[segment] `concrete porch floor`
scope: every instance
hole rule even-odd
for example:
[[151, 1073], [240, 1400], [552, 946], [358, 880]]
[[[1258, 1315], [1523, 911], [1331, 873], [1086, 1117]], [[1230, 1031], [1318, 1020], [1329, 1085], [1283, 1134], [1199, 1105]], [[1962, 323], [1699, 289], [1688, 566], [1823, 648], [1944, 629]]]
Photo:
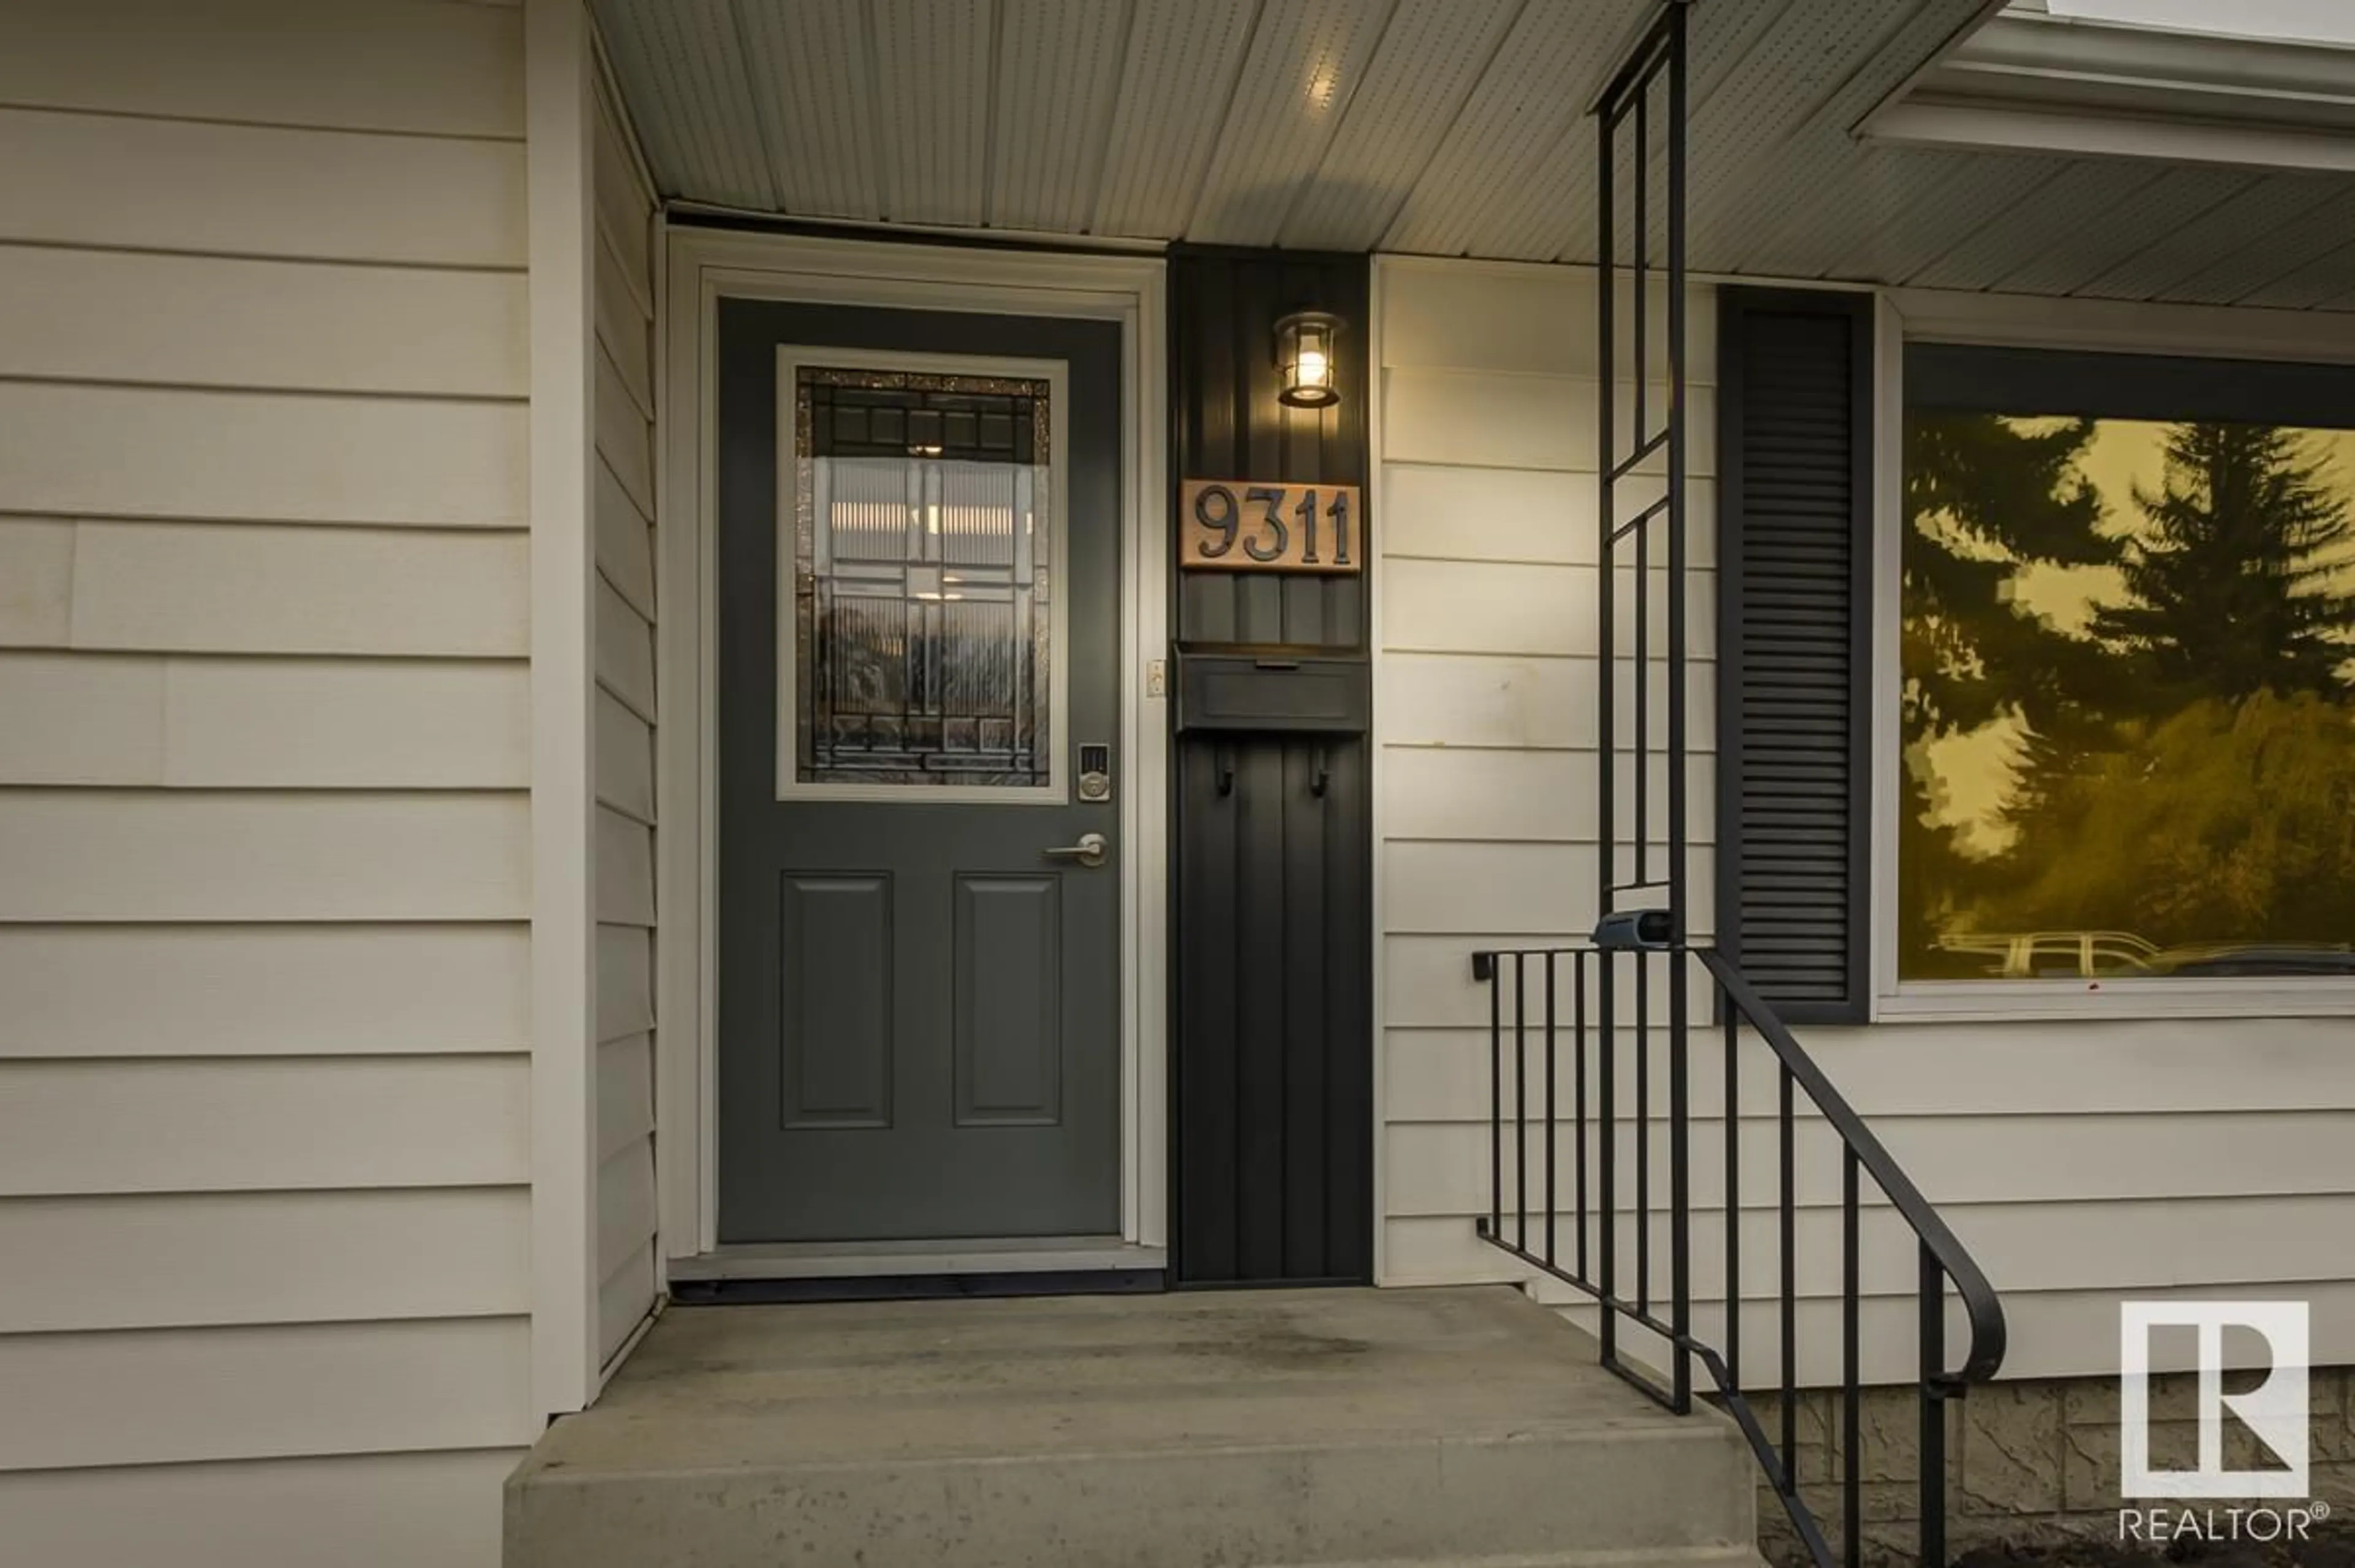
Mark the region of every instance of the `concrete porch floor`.
[[1005, 1568], [1032, 1563], [1241, 1564], [1752, 1561], [1751, 1462], [1729, 1424], [1710, 1413], [1671, 1417], [1593, 1365], [1593, 1342], [1514, 1289], [1328, 1290], [673, 1309], [657, 1324], [593, 1409], [555, 1424], [507, 1485], [508, 1566], [859, 1563], [867, 1568]]

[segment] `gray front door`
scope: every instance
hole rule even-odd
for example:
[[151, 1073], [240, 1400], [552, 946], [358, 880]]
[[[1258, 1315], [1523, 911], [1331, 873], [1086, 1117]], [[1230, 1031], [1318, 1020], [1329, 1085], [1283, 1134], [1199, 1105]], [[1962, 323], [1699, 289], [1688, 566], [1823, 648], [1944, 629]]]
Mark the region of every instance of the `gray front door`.
[[719, 880], [719, 1237], [728, 1243], [1112, 1234], [1120, 1229], [1118, 789], [1127, 786], [1117, 749], [1120, 582], [1120, 339], [1114, 323], [723, 300], [718, 335]]

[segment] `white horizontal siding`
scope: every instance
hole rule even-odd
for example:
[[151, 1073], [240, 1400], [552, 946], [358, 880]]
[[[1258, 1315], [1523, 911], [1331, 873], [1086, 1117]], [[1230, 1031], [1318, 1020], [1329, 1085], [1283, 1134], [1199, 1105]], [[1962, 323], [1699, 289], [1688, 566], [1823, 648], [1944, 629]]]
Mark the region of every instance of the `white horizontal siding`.
[[528, 1066], [521, 1057], [329, 1058], [272, 1060], [5, 1062], [0, 1071], [0, 1194], [37, 1195], [508, 1185], [528, 1180]]
[[[1602, 382], [1584, 375], [1520, 374], [1404, 366], [1391, 361], [1382, 372], [1385, 460], [1471, 469], [1489, 467], [1595, 475]], [[1689, 389], [1689, 473], [1711, 476], [1715, 472], [1712, 441], [1716, 414], [1713, 389], [1698, 385]], [[1636, 411], [1633, 391], [1623, 385], [1614, 405], [1621, 457], [1631, 448]], [[1654, 382], [1646, 391], [1646, 429], [1656, 432], [1666, 406], [1666, 388]], [[1655, 453], [1636, 468], [1639, 475], [1665, 473], [1665, 453]]]
[[597, 693], [593, 715], [596, 812], [598, 1151], [596, 1183], [597, 1332], [601, 1358], [610, 1365], [657, 1299], [653, 956], [658, 936], [655, 874], [658, 816], [653, 765], [656, 741], [654, 637], [657, 549], [654, 499], [653, 197], [630, 147], [627, 125], [600, 82], [591, 167], [597, 242], [592, 260], [594, 468], [592, 492], [597, 590], [593, 604]]
[[390, 794], [28, 790], [0, 793], [0, 922], [522, 920], [529, 911], [528, 799], [520, 794]]
[[597, 684], [649, 723], [655, 722], [655, 694], [653, 627], [651, 624], [623, 601], [608, 581], [601, 578], [597, 585], [594, 618], [594, 674]]
[[651, 517], [654, 511], [653, 470], [649, 413], [632, 395], [614, 365], [613, 355], [601, 350], [596, 357], [594, 403], [597, 454], [641, 512]]
[[[83, 520], [74, 524], [68, 645], [80, 649], [264, 654], [396, 655], [481, 657], [522, 656], [527, 641], [527, 551], [521, 533], [362, 528], [299, 528]], [[0, 518], [0, 532], [18, 526]]]
[[643, 823], [604, 805], [596, 812], [597, 919], [603, 923], [652, 927], [655, 923], [653, 842], [655, 831]]
[[520, 1315], [529, 1310], [529, 1202], [526, 1188], [471, 1187], [450, 1189], [281, 1191], [25, 1199], [0, 1206], [0, 1251], [16, 1259], [43, 1259], [41, 1266], [0, 1272], [0, 1317], [19, 1332]]
[[643, 1136], [633, 1139], [602, 1162], [598, 1175], [597, 1248], [600, 1260], [613, 1260], [615, 1267], [637, 1255], [655, 1233], [656, 1221], [651, 1139]]
[[598, 1125], [597, 1150], [600, 1161], [610, 1158], [645, 1140], [654, 1131], [654, 1062], [651, 1033], [645, 1032], [603, 1040], [597, 1051]]
[[263, 924], [0, 925], [0, 1058], [28, 1060], [362, 1055], [522, 1051], [529, 1043], [528, 941], [517, 924], [311, 924], [276, 922]]
[[600, 1042], [648, 1032], [653, 1028], [652, 951], [653, 933], [645, 928], [601, 923], [596, 935], [597, 976], [596, 1023]]
[[521, 406], [504, 402], [18, 382], [0, 385], [0, 430], [5, 430], [10, 509], [59, 515], [473, 528], [520, 528], [526, 509], [525, 416]]
[[[1465, 654], [1459, 651], [1408, 652], [1391, 649], [1383, 655], [1381, 738], [1387, 744], [1525, 751], [1570, 750], [1592, 753], [1597, 744], [1595, 694], [1601, 668], [1595, 658]], [[1707, 663], [1695, 663], [1688, 674], [1689, 721], [1696, 752], [1712, 751], [1715, 739], [1714, 677]], [[1636, 718], [1632, 689], [1624, 687], [1614, 715], [1618, 747], [1632, 749]], [[1665, 716], [1668, 688], [1667, 667], [1657, 660], [1647, 673], [1654, 712]]]
[[[2190, 1113], [2056, 1116], [1932, 1115], [1874, 1119], [1881, 1139], [1923, 1191], [1944, 1204], [2044, 1203], [2065, 1192], [2070, 1205], [2126, 1199], [2200, 1199], [2211, 1179], [2181, 1159], [2177, 1140], [2194, 1139], [2235, 1172], [2235, 1195], [2343, 1194], [2355, 1188], [2339, 1151], [2355, 1133], [2355, 1113]], [[1488, 1202], [1488, 1127], [1481, 1123], [1390, 1123], [1384, 1161], [1389, 1209], [1393, 1215], [1474, 1214]], [[1811, 1121], [1798, 1140], [1797, 1201], [1807, 1207], [1837, 1207], [1840, 1200], [1838, 1147], [1827, 1124]], [[1775, 1118], [1755, 1114], [1745, 1118], [1740, 1167], [1745, 1203], [1772, 1202], [1776, 1188]], [[1725, 1168], [1722, 1124], [1716, 1117], [1695, 1117], [1689, 1169], [1697, 1200], [1721, 1206]], [[1656, 1127], [1647, 1141], [1655, 1202], [1665, 1203], [1669, 1168], [1666, 1132]], [[1633, 1124], [1623, 1122], [1616, 1136], [1623, 1199], [1631, 1190], [1637, 1153]], [[1567, 1170], [1572, 1133], [1565, 1116], [1557, 1156]], [[1664, 1115], [1665, 1083], [1654, 1083], [1654, 1115]], [[1532, 1160], [1542, 1158], [1541, 1136], [1531, 1136]]]
[[0, 1515], [9, 1522], [11, 1550], [37, 1563], [227, 1568], [318, 1563], [321, 1542], [333, 1541], [337, 1568], [499, 1568], [502, 1482], [522, 1456], [514, 1448], [0, 1474]]
[[634, 297], [640, 315], [650, 322], [655, 315], [653, 276], [655, 249], [650, 240], [655, 198], [646, 180], [644, 159], [636, 154], [626, 119], [599, 82], [597, 89], [591, 162], [594, 217], [599, 241], [606, 252], [595, 263], [601, 277], [609, 272]]
[[[1380, 751], [1383, 1272], [1394, 1283], [1518, 1278], [1522, 1271], [1474, 1235], [1471, 1218], [1490, 1204], [1488, 995], [1469, 975], [1473, 952], [1559, 939], [1587, 929], [1595, 914], [1596, 505], [1593, 428], [1600, 388], [1591, 276], [1575, 271], [1382, 260], [1383, 618], [1376, 678]], [[2314, 1298], [2320, 1360], [2355, 1361], [2355, 1331], [2324, 1321], [2355, 1322], [2355, 1286], [2316, 1241], [2355, 1223], [2355, 1184], [2342, 1153], [2355, 1134], [2355, 1078], [2341, 1019], [1902, 1024], [1801, 1030], [1803, 1041], [1986, 1265], [2011, 1316], [2010, 1376], [2101, 1375], [2115, 1370], [2115, 1303], [2121, 1294], [2289, 1295]], [[1692, 608], [1693, 925], [1709, 930], [1713, 884], [1713, 560], [1714, 310], [1705, 290], [1693, 296]], [[1801, 1105], [1801, 1375], [1825, 1377], [1837, 1369], [1838, 1160], [1828, 1138]], [[1912, 1250], [1868, 1191], [1864, 1258], [1867, 1376], [1895, 1381], [1913, 1376]], [[1768, 1052], [1752, 1041], [1740, 1063], [1747, 1292], [1773, 1289], [1774, 1081]], [[1698, 1291], [1721, 1291], [1724, 1098], [1719, 1045], [1709, 1032], [1692, 1078]], [[1654, 1205], [1667, 1201], [1667, 1138], [1656, 1124], [1649, 1153]], [[1622, 1123], [1618, 1204], [1635, 1202], [1633, 1125]], [[1632, 1037], [1623, 1034], [1615, 1099], [1635, 1111]], [[1632, 687], [1623, 683], [1614, 713], [1619, 746], [1634, 741]], [[1558, 1203], [1568, 1209], [1574, 1144], [1557, 1147]], [[1771, 1345], [1744, 1344], [1745, 1371], [1771, 1377]], [[1654, 837], [1666, 826], [1664, 777], [1647, 784]], [[1652, 1114], [1663, 1113], [1668, 1062], [1655, 1044]], [[1665, 722], [1666, 672], [1649, 670], [1655, 725]], [[1543, 1149], [1530, 1145], [1533, 1205], [1542, 1208]], [[1622, 777], [1620, 833], [1632, 832], [1632, 781]], [[1529, 1059], [1529, 1093], [1542, 1096], [1542, 1047]], [[1714, 1302], [1697, 1312], [1703, 1338], [1721, 1332]], [[1617, 615], [1625, 651], [1633, 599], [1623, 589]], [[1567, 1053], [1556, 1064], [1566, 1105], [1573, 1068]], [[1650, 997], [1655, 1022], [1665, 1019], [1666, 986]]]
[[[1400, 651], [1595, 658], [1601, 646], [1597, 569], [1503, 561], [1408, 559], [1385, 561], [1381, 594], [1385, 646]], [[1713, 573], [1696, 569], [1687, 584], [1688, 653], [1697, 659], [1712, 656], [1715, 639]], [[1636, 573], [1624, 563], [1614, 576], [1619, 591], [1614, 605], [1614, 645], [1621, 658], [1632, 658], [1638, 643]], [[1667, 646], [1671, 577], [1664, 571], [1654, 571], [1642, 611], [1652, 619], [1644, 644], [1657, 659]]]
[[624, 1256], [600, 1285], [597, 1307], [597, 1331], [601, 1355], [605, 1358], [609, 1371], [619, 1364], [617, 1359], [659, 1298], [663, 1286], [656, 1256], [657, 1243], [653, 1236]]
[[371, 134], [0, 108], [0, 241], [363, 262], [517, 269], [526, 262], [524, 152], [519, 143], [429, 136]]
[[12, 1553], [56, 1563], [311, 1563], [490, 1568], [499, 1556], [498, 1480], [541, 1425], [530, 1383], [530, 949], [527, 308], [521, 9], [425, 0], [94, 0], [0, 13], [0, 1408], [43, 1413], [0, 1431], [0, 1504]]
[[368, 130], [519, 140], [523, 133], [520, 16], [516, 9], [398, 0], [337, 0], [290, 27], [286, 0], [83, 0], [69, 9], [22, 5], [0, 13], [0, 104], [321, 129]]
[[[594, 271], [593, 288], [594, 331], [598, 347], [608, 356], [630, 402], [650, 415], [655, 400], [650, 324], [642, 297], [634, 289], [630, 273], [602, 254], [602, 247], [613, 243], [610, 238], [601, 239], [601, 250]], [[623, 215], [634, 240], [645, 235], [645, 214]]]
[[[1484, 468], [1399, 462], [1388, 465], [1383, 556], [1390, 561], [1407, 558], [1592, 566], [1599, 560], [1599, 481], [1593, 473], [1506, 467]], [[1689, 563], [1700, 568], [1714, 564], [1715, 482], [1696, 479], [1688, 489]], [[1660, 486], [1629, 479], [1618, 503], [1623, 514], [1660, 498]], [[1632, 560], [1632, 545], [1622, 551], [1622, 562]]]
[[[1591, 275], [1540, 266], [1454, 265], [1406, 258], [1384, 258], [1384, 313], [1380, 325], [1384, 365], [1490, 373], [1593, 377], [1598, 375], [1599, 312]], [[1696, 299], [1687, 312], [1689, 377], [1696, 385], [1716, 383], [1715, 312]], [[1648, 288], [1648, 348], [1656, 375], [1665, 362], [1668, 298], [1656, 275]], [[1618, 279], [1617, 353], [1614, 379], [1624, 377], [1633, 363], [1632, 278]]]
[[0, 1403], [14, 1411], [39, 1411], [42, 1419], [0, 1424], [0, 1467], [24, 1469], [437, 1449], [474, 1449], [527, 1445], [537, 1435], [528, 1414], [527, 1319], [516, 1317], [52, 1334], [0, 1338]]
[[623, 488], [611, 469], [600, 462], [594, 474], [592, 503], [596, 529], [596, 563], [601, 575], [642, 618], [651, 621], [655, 613], [653, 533], [647, 518]]
[[[1590, 931], [1598, 914], [1599, 848], [1593, 844], [1496, 842], [1467, 832], [1444, 838], [1405, 839], [1391, 837], [1377, 848], [1385, 887], [1386, 934], [1473, 934], [1512, 937], [1508, 945], [1530, 946]], [[1698, 934], [1712, 930], [1713, 901], [1708, 849], [1700, 846], [1693, 850], [1689, 925]], [[1635, 859], [1623, 843], [1620, 873], [1622, 882], [1635, 875]], [[1656, 857], [1649, 873], [1656, 880], [1664, 873]]]
[[[2355, 1058], [2345, 1048], [2345, 1023], [2326, 1018], [2269, 1022], [2240, 1052], [2244, 1071], [2221, 1080], [2215, 1071], [2216, 1033], [2212, 1020], [2075, 1023], [2031, 1028], [1998, 1023], [1915, 1025], [1873, 1029], [1809, 1028], [1805, 1040], [1811, 1055], [1846, 1095], [1877, 1120], [1930, 1115], [2005, 1118], [2267, 1112], [2315, 1115], [2355, 1110]], [[1485, 1076], [1487, 992], [1469, 979], [1469, 953], [1497, 939], [1391, 936], [1384, 947], [1387, 1072], [1392, 1115], [1424, 1122], [1487, 1119], [1485, 1082], [1466, 1084], [1456, 1067], [1476, 1052]], [[1760, 1115], [1772, 1107], [1774, 1082], [1772, 1053], [1747, 1049], [1738, 1057], [1744, 1114]], [[1712, 1041], [1691, 1084], [1691, 1104], [1698, 1114], [1717, 1115], [1724, 1100], [1718, 1049]], [[1976, 1071], [1945, 1083], [1923, 1066], [1936, 1060], [1967, 1060]]]
[[61, 645], [69, 635], [74, 525], [61, 519], [22, 517], [0, 520], [0, 645]]
[[[1565, 751], [1463, 750], [1424, 746], [1386, 747], [1381, 763], [1390, 794], [1385, 816], [1391, 839], [1430, 838], [1557, 843], [1596, 842], [1600, 783], [1594, 754]], [[1703, 755], [1688, 766], [1689, 814], [1695, 841], [1707, 843], [1714, 837], [1714, 761]], [[1649, 840], [1665, 845], [1668, 824], [1668, 771], [1656, 760], [1642, 781], [1649, 815], [1645, 824]], [[1625, 816], [1621, 824], [1622, 838], [1633, 838], [1638, 764], [1632, 753], [1616, 757], [1615, 798]], [[1467, 797], [1486, 803], [1476, 820], [1466, 823], [1463, 805]]]
[[[1949, 1204], [1942, 1211], [1991, 1274], [2016, 1275], [2034, 1270], [2058, 1249], [2076, 1249], [2082, 1277], [2073, 1288], [2127, 1296], [2202, 1286], [2210, 1269], [2228, 1266], [2246, 1286], [2303, 1283], [2316, 1273], [2313, 1261], [2302, 1267], [2264, 1241], [2269, 1229], [2328, 1227], [2341, 1201], [2336, 1194], [2193, 1200], [2126, 1199], [2104, 1205], [2104, 1225], [2090, 1232], [2069, 1207], [2038, 1202]], [[1866, 1296], [1913, 1299], [1919, 1284], [1910, 1231], [1891, 1210], [1877, 1207], [1859, 1213], [1859, 1287]], [[1798, 1299], [1818, 1301], [1839, 1297], [1842, 1268], [1840, 1213], [1835, 1205], [1802, 1210], [1794, 1226]], [[1771, 1208], [1746, 1204], [1742, 1213], [1742, 1300], [1764, 1304], [1778, 1296], [1779, 1215]], [[1455, 1225], [1445, 1216], [1393, 1218], [1391, 1238], [1404, 1249], [1401, 1258], [1426, 1270], [1451, 1256], [1462, 1263], [1475, 1253], [1454, 1251]], [[1695, 1211], [1692, 1287], [1697, 1297], [1723, 1301], [1723, 1211]], [[2173, 1241], [2184, 1225], [2224, 1219], [2221, 1202], [2243, 1224], [2227, 1226], [2211, 1254], [2188, 1262]], [[1618, 1279], [1634, 1285], [1637, 1227], [1631, 1202], [1623, 1192], [1614, 1228]], [[1665, 1294], [1669, 1223], [1656, 1205], [1649, 1229], [1655, 1293]], [[1556, 1256], [1575, 1261], [1579, 1241], [1576, 1210], [1566, 1201], [1555, 1221]], [[1600, 1209], [1590, 1207], [1585, 1235], [1591, 1266], [1600, 1263], [1603, 1243]], [[1529, 1234], [1532, 1251], [1543, 1252], [1544, 1230], [1533, 1213]], [[1774, 1318], [1762, 1310], [1757, 1321], [1770, 1326]]]
[[517, 789], [528, 786], [528, 667], [521, 662], [75, 655], [0, 652], [0, 784], [70, 784], [198, 787]]
[[0, 246], [0, 377], [322, 392], [518, 399], [525, 394], [526, 285], [521, 273]]
[[[2003, 1374], [2008, 1378], [2109, 1378], [2117, 1372], [2118, 1287], [2012, 1285], [2001, 1288], [2009, 1335]], [[2313, 1327], [2310, 1353], [2317, 1365], [2355, 1364], [2355, 1285], [2319, 1267], [2307, 1275], [2223, 1285], [2131, 1286], [2137, 1299], [2300, 1299], [2310, 1303]], [[1394, 1284], [1518, 1280], [1527, 1271], [1469, 1234], [1468, 1225], [1453, 1220], [1392, 1222], [1385, 1245], [1397, 1260]], [[1867, 1383], [1904, 1384], [1917, 1377], [1917, 1303], [1911, 1295], [1866, 1296], [1859, 1309], [1861, 1379]], [[1840, 1364], [1840, 1303], [1832, 1296], [1801, 1297], [1796, 1315], [1798, 1381], [1805, 1386], [1837, 1381]], [[1769, 1386], [1779, 1380], [1779, 1315], [1761, 1300], [1745, 1306], [1741, 1356], [1744, 1385]], [[1725, 1344], [1722, 1304], [1697, 1298], [1693, 1307], [1693, 1331], [1704, 1343]], [[1572, 1321], [1593, 1329], [1593, 1312], [1570, 1289], [1547, 1284], [1535, 1292]], [[1950, 1301], [1945, 1336], [1950, 1350], [1959, 1355], [1965, 1330], [1959, 1307]], [[1642, 1349], [1639, 1332], [1623, 1324], [1622, 1345], [1639, 1359], [1657, 1366], [1657, 1348]], [[2228, 1360], [2246, 1353], [2228, 1343]]]
[[602, 688], [597, 694], [593, 722], [596, 796], [600, 803], [630, 818], [650, 826], [655, 820], [654, 786], [654, 728]]

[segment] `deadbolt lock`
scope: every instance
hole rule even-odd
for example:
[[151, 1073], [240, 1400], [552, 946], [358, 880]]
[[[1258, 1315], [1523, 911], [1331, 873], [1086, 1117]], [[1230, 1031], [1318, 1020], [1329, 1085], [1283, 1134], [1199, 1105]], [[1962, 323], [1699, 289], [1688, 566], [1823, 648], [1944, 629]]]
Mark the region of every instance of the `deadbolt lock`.
[[1111, 747], [1102, 743], [1085, 743], [1078, 748], [1078, 768], [1077, 796], [1082, 803], [1097, 804], [1112, 799], [1113, 784], [1110, 769]]

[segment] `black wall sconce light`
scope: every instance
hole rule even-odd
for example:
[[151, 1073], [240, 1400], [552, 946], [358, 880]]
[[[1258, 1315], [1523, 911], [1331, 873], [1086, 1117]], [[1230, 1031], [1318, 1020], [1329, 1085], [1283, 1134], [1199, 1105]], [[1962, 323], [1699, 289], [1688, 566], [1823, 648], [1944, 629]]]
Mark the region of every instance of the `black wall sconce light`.
[[1279, 401], [1290, 407], [1323, 409], [1339, 402], [1336, 344], [1343, 325], [1338, 316], [1321, 311], [1303, 308], [1281, 316], [1274, 325], [1275, 357], [1280, 379]]

